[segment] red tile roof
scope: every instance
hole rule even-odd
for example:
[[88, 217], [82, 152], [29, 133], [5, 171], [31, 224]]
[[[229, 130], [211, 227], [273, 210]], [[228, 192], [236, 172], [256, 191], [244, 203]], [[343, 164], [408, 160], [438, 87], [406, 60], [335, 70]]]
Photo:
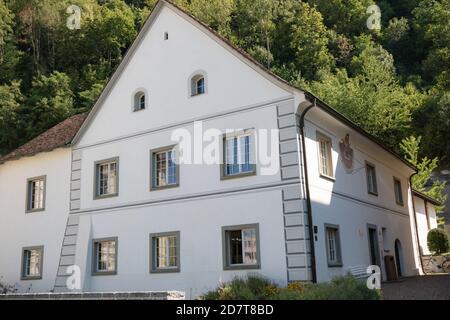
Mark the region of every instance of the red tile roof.
[[87, 113], [81, 113], [73, 116], [65, 120], [41, 134], [10, 153], [0, 158], [0, 164], [6, 161], [17, 159], [26, 156], [31, 156], [41, 152], [47, 152], [60, 147], [68, 146], [79, 129], [87, 116]]

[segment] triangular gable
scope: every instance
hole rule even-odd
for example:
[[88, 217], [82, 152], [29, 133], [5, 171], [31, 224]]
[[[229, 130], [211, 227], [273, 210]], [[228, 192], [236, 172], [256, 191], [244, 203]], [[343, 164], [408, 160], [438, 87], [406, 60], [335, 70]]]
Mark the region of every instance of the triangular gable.
[[123, 59], [111, 77], [77, 134], [75, 136], [72, 142], [73, 145], [80, 141], [81, 138], [88, 128], [114, 87], [116, 83], [135, 54], [141, 43], [164, 7], [169, 8], [181, 17], [202, 31], [228, 51], [277, 87], [290, 93], [302, 91], [292, 86], [287, 82], [274, 74], [267, 69], [242, 50], [234, 46], [225, 38], [190, 14], [169, 1], [165, 0], [159, 0], [144, 24], [133, 43], [127, 51]]

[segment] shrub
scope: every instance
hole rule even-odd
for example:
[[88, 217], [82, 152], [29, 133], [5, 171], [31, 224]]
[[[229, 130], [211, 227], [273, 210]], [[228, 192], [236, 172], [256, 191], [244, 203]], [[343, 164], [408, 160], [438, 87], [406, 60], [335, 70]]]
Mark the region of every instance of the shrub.
[[0, 278], [0, 294], [14, 293], [17, 292], [17, 288], [16, 285], [10, 285], [2, 281], [2, 278]]
[[435, 254], [439, 255], [448, 252], [450, 248], [450, 240], [448, 234], [442, 229], [436, 228], [429, 231], [427, 237], [427, 241], [428, 249]]
[[313, 285], [310, 289], [304, 291], [302, 295], [303, 300], [380, 300], [380, 292], [377, 290], [372, 290], [367, 288], [366, 281], [364, 280], [357, 279], [350, 275], [345, 276], [341, 276], [334, 278], [330, 283], [321, 283]]
[[200, 299], [209, 300], [262, 300], [266, 299], [271, 295], [273, 290], [278, 290], [277, 286], [275, 285], [268, 279], [258, 275], [250, 275], [245, 278], [236, 277], [229, 282], [221, 284], [216, 290], [207, 293], [200, 297]]
[[350, 275], [333, 278], [332, 282], [315, 284], [303, 282], [294, 282], [283, 288], [277, 286], [269, 280], [260, 276], [251, 275], [245, 278], [235, 278], [231, 281], [223, 284], [218, 288], [203, 295], [199, 299], [210, 300], [235, 300], [239, 299], [246, 300], [376, 300], [380, 299], [380, 291], [368, 289], [365, 282], [354, 278]]

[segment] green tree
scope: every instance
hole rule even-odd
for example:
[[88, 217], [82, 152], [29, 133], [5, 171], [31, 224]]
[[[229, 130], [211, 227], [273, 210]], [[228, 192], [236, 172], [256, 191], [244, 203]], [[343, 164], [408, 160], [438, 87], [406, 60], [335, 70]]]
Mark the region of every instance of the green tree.
[[[406, 138], [401, 142], [400, 147], [403, 152], [405, 159], [415, 166], [416, 166], [418, 170], [417, 174], [413, 176], [412, 180], [413, 188], [430, 196], [437, 200], [441, 203], [445, 203], [447, 197], [444, 191], [445, 185], [445, 181], [441, 181], [437, 180], [432, 183], [431, 187], [427, 187], [429, 181], [433, 172], [438, 166], [438, 159], [436, 158], [430, 159], [426, 156], [420, 159], [419, 158], [421, 138], [420, 135], [418, 138], [411, 136]], [[441, 215], [445, 206], [437, 206], [436, 210], [438, 217], [438, 225], [443, 225], [444, 221]]]
[[16, 146], [18, 140], [21, 138], [19, 134], [20, 123], [19, 108], [24, 99], [24, 98], [20, 90], [20, 81], [14, 81], [7, 85], [0, 85], [0, 155], [4, 154]]
[[277, 14], [277, 0], [237, 0], [232, 22], [233, 28], [233, 41], [240, 47], [246, 50], [256, 59], [261, 63], [270, 68], [273, 61], [272, 46], [275, 28], [276, 28], [274, 21]]
[[424, 96], [411, 84], [402, 87], [396, 79], [392, 56], [379, 45], [372, 42], [369, 38], [364, 37], [358, 41], [356, 51], [360, 52], [352, 58], [349, 69], [353, 73], [349, 75], [345, 69], [340, 69], [335, 72], [322, 72], [317, 80], [306, 85], [311, 91], [342, 113], [396, 150], [402, 138], [408, 135], [411, 130], [412, 114], [423, 104]]
[[235, 7], [235, 0], [191, 0], [190, 7], [189, 7], [192, 14], [208, 25], [216, 30], [221, 34], [225, 36], [230, 35], [231, 29], [230, 31], [231, 14]]
[[366, 23], [369, 15], [366, 11], [369, 6], [375, 4], [375, 2], [371, 0], [348, 0], [344, 1], [340, 0], [308, 0], [307, 2], [316, 7], [323, 15], [326, 26], [334, 30], [338, 33], [351, 36], [358, 35], [362, 33], [371, 31], [367, 27]]
[[25, 120], [27, 135], [26, 139], [33, 137], [51, 127], [70, 116], [74, 114], [73, 99], [74, 96], [70, 84], [70, 79], [66, 74], [58, 72], [54, 72], [48, 76], [42, 75], [36, 78], [33, 82], [29, 97], [25, 104], [21, 109], [21, 117]]
[[442, 72], [449, 79], [450, 61], [450, 2], [447, 0], [422, 0], [419, 4], [413, 11], [413, 21], [412, 25], [415, 32], [417, 40], [416, 45], [418, 58], [423, 58], [422, 62], [423, 74], [424, 78], [431, 83], [436, 83]]
[[323, 23], [323, 18], [321, 13], [306, 3], [301, 2], [294, 0], [288, 0], [281, 3], [279, 9], [279, 16], [276, 23], [279, 27], [276, 34], [274, 46], [276, 50], [274, 54], [276, 60], [281, 60], [286, 64], [291, 63], [294, 68], [306, 79], [314, 79], [320, 70], [330, 70], [334, 64], [333, 58], [329, 52], [328, 47], [327, 29]]

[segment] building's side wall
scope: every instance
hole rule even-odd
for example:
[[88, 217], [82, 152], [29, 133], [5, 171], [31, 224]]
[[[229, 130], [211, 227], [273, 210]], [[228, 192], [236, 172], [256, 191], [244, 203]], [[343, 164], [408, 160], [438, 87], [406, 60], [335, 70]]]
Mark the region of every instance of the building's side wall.
[[[53, 289], [69, 207], [69, 188], [71, 153], [70, 149], [66, 148], [39, 154], [32, 157], [26, 157], [0, 165], [0, 280], [12, 285], [17, 284], [20, 292], [45, 292]], [[42, 280], [21, 280], [21, 269], [22, 247], [44, 246], [43, 275]], [[27, 178], [46, 175], [45, 210], [40, 212], [26, 213], [26, 194]]]
[[[378, 237], [379, 257], [384, 274], [384, 255], [390, 255], [395, 256], [394, 243], [396, 239], [400, 239], [402, 250], [402, 275], [412, 275], [418, 273], [413, 244], [409, 216], [409, 184], [408, 180], [411, 173], [405, 165], [364, 137], [350, 129], [320, 110], [314, 109], [308, 113], [305, 129], [308, 173], [312, 206], [313, 224], [318, 229], [315, 235], [315, 246], [318, 281], [328, 281], [335, 275], [348, 273], [349, 268], [363, 265], [370, 266], [370, 260], [368, 234], [368, 225], [376, 226]], [[328, 267], [326, 252], [325, 233], [325, 224], [339, 225], [342, 257], [342, 267]], [[332, 156], [334, 179], [328, 179], [320, 176], [319, 171], [317, 132], [329, 137], [332, 142]], [[342, 164], [339, 143], [348, 132], [350, 136], [350, 142], [354, 152], [354, 167], [352, 172], [347, 172]], [[366, 160], [376, 166], [378, 196], [368, 194], [365, 165]], [[404, 204], [400, 205], [395, 203], [393, 176], [401, 180]]]
[[419, 197], [414, 196], [414, 204], [416, 212], [416, 215], [418, 230], [420, 247], [422, 255], [428, 255], [432, 253], [428, 250], [427, 240], [428, 231], [437, 227], [437, 221], [436, 217], [435, 206], [427, 201]]

